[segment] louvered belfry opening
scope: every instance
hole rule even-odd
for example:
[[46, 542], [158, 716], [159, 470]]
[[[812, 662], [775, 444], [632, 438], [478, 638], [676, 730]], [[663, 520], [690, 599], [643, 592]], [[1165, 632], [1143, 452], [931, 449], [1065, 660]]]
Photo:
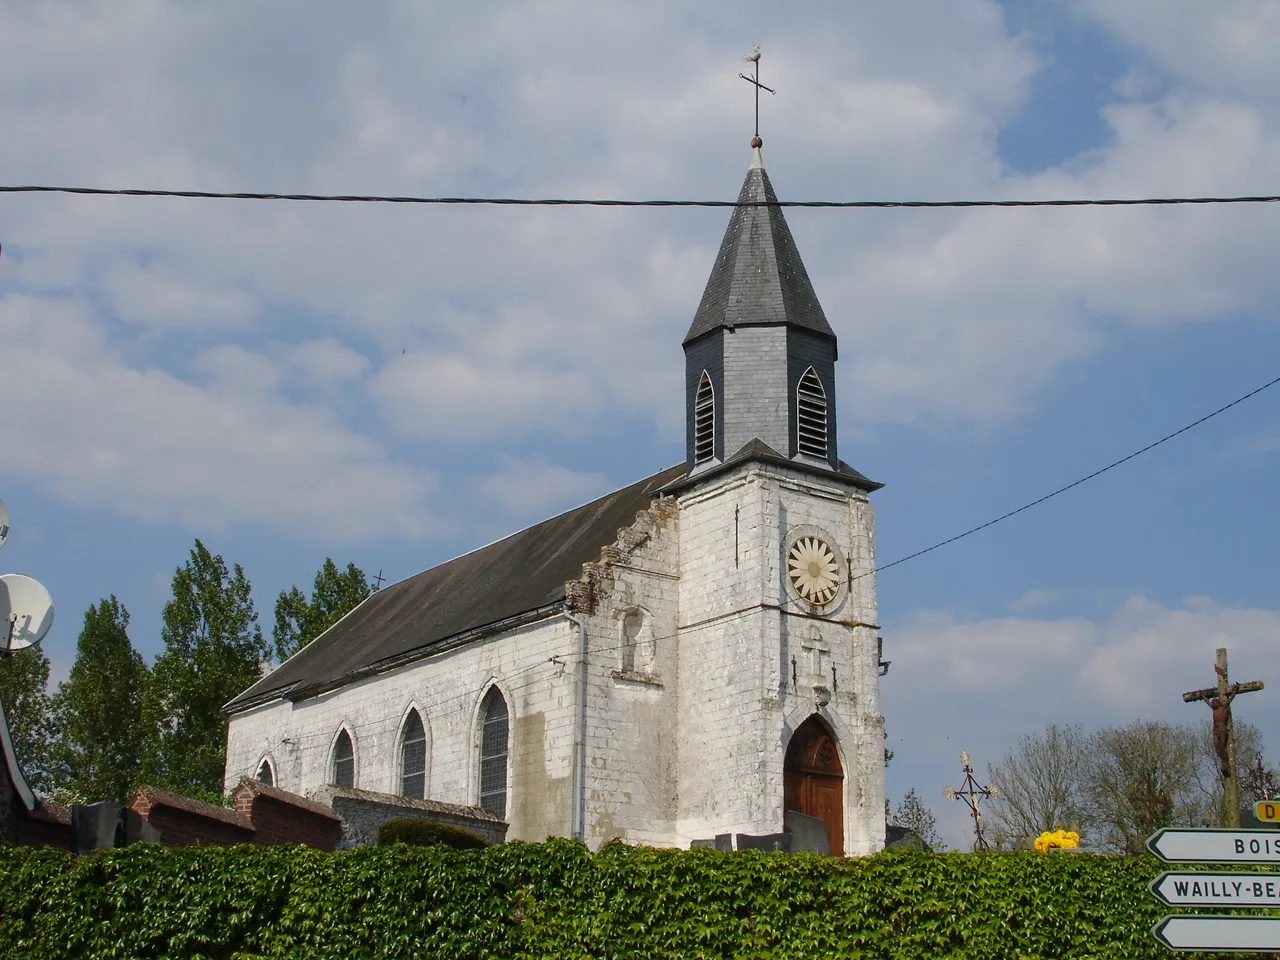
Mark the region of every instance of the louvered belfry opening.
[[694, 404], [694, 464], [710, 461], [714, 457], [715, 417], [715, 402], [714, 389], [708, 373], [704, 371], [699, 382]]
[[811, 366], [800, 379], [797, 389], [797, 415], [798, 419], [797, 442], [799, 452], [822, 458], [828, 458], [827, 409], [827, 399], [821, 381]]
[[411, 710], [404, 724], [401, 747], [401, 795], [422, 800], [425, 796], [426, 752], [426, 734], [424, 725], [418, 710]]
[[354, 787], [354, 753], [353, 744], [348, 732], [344, 729], [339, 735], [334, 745], [333, 760], [332, 781], [336, 786]]
[[482, 706], [482, 728], [480, 762], [480, 807], [504, 819], [506, 815], [507, 769], [509, 726], [509, 717], [506, 702], [497, 687], [491, 687], [484, 699]]
[[256, 774], [255, 779], [260, 783], [267, 786], [274, 786], [274, 774], [269, 760], [264, 758], [261, 762]]

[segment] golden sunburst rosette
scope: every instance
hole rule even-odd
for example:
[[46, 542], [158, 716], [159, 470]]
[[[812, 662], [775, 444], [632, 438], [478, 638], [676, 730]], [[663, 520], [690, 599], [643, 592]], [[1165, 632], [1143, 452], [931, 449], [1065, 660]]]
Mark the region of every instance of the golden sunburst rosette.
[[788, 552], [787, 563], [789, 580], [799, 596], [811, 604], [822, 606], [832, 602], [839, 588], [839, 564], [833, 550], [818, 537], [806, 536], [797, 539]]

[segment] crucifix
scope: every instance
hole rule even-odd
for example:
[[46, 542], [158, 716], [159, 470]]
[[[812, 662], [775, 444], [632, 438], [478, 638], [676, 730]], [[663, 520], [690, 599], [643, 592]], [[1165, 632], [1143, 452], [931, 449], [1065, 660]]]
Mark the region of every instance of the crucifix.
[[1259, 691], [1264, 688], [1263, 681], [1228, 683], [1227, 648], [1217, 648], [1216, 653], [1215, 671], [1217, 675], [1217, 686], [1183, 693], [1184, 702], [1206, 701], [1212, 712], [1212, 738], [1224, 787], [1224, 801], [1226, 805], [1226, 827], [1240, 828], [1240, 817], [1236, 770], [1235, 741], [1230, 702], [1240, 693]]
[[761, 53], [758, 43], [754, 48], [752, 53], [742, 56], [745, 61], [753, 63], [753, 76], [748, 76], [742, 73], [738, 74], [741, 78], [752, 84], [755, 89], [755, 133], [751, 144], [754, 149], [762, 146], [762, 141], [759, 134], [759, 93], [762, 89], [776, 96], [776, 91], [760, 83], [758, 78], [759, 64]]
[[948, 799], [963, 799], [970, 808], [975, 826], [975, 835], [974, 852], [988, 850], [988, 845], [982, 834], [979, 804], [982, 799], [996, 799], [999, 795], [999, 788], [980, 786], [974, 778], [970, 757], [966, 751], [962, 751], [961, 755], [965, 779], [961, 789], [954, 789], [949, 786], [944, 788], [944, 796]]

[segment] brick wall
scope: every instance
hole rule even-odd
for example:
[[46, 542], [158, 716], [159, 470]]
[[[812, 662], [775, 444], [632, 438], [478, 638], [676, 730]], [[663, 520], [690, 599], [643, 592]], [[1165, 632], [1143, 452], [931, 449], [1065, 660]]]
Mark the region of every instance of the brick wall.
[[337, 847], [342, 832], [340, 819], [325, 805], [278, 788], [266, 786], [245, 776], [232, 792], [236, 805], [236, 812], [250, 820], [254, 830], [253, 843], [265, 845], [305, 844], [321, 850], [332, 850]]
[[152, 825], [161, 831], [162, 841], [166, 846], [178, 847], [192, 845], [227, 845], [253, 842], [254, 828], [249, 818], [232, 810], [148, 786], [142, 786], [136, 793], [129, 806]]

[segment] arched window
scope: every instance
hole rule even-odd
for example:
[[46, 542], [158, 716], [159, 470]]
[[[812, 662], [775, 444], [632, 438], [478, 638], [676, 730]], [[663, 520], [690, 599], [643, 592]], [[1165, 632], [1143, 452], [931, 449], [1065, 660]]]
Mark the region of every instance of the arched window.
[[494, 686], [490, 688], [482, 703], [481, 712], [480, 790], [479, 797], [481, 807], [497, 816], [506, 818], [507, 766], [509, 730], [509, 716], [506, 702], [498, 688]]
[[827, 399], [821, 381], [811, 366], [800, 379], [797, 389], [797, 413], [798, 421], [797, 442], [798, 452], [822, 458], [828, 458], [827, 409]]
[[348, 732], [344, 729], [340, 733], [334, 745], [333, 751], [332, 774], [332, 783], [339, 786], [354, 787], [354, 750], [352, 741]]
[[401, 782], [400, 793], [404, 796], [419, 799], [425, 798], [426, 762], [426, 732], [420, 713], [415, 709], [410, 711], [403, 728], [401, 744]]
[[274, 773], [270, 762], [267, 758], [263, 758], [260, 763], [255, 778], [259, 783], [268, 786], [274, 786], [275, 782]]
[[710, 461], [714, 457], [715, 405], [714, 389], [708, 373], [703, 371], [696, 393], [694, 407], [694, 464]]

